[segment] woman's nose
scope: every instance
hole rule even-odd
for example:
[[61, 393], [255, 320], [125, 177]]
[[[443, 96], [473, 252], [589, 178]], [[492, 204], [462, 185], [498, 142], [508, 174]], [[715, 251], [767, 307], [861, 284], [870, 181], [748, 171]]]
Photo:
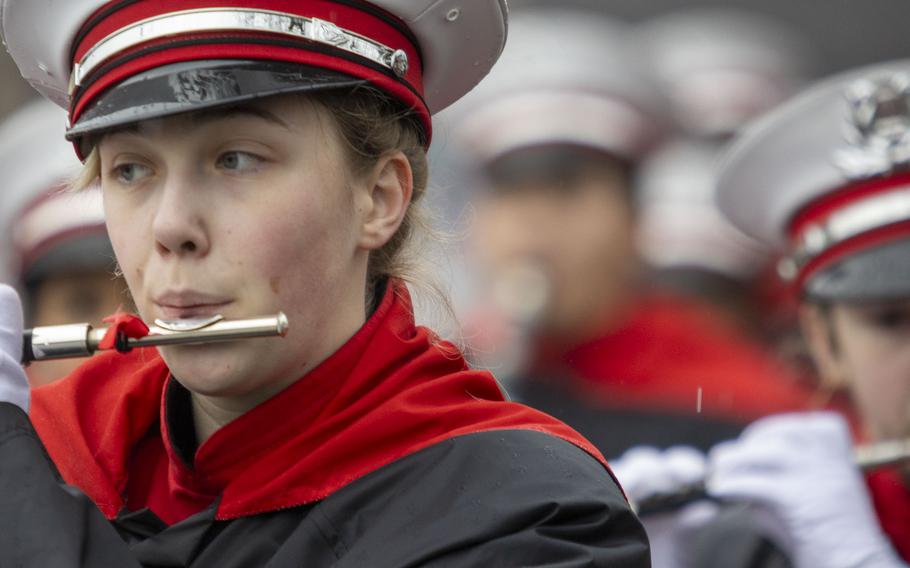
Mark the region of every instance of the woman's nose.
[[205, 220], [206, 213], [201, 192], [194, 191], [192, 185], [184, 180], [170, 179], [162, 191], [158, 202], [152, 227], [158, 253], [165, 256], [203, 256], [208, 252], [210, 243]]

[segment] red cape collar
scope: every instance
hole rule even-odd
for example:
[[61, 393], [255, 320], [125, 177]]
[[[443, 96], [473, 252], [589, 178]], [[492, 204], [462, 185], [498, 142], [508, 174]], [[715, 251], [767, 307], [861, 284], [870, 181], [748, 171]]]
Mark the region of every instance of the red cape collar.
[[794, 374], [756, 342], [746, 337], [707, 306], [680, 296], [662, 293], [646, 295], [632, 308], [622, 324], [587, 341], [567, 349], [544, 344], [538, 351], [543, 354], [537, 362], [540, 376], [555, 376], [565, 380], [586, 399], [606, 407], [643, 408], [688, 414], [703, 414], [710, 417], [746, 422], [774, 412], [806, 410], [811, 404], [811, 394]]
[[871, 493], [873, 502], [883, 531], [887, 534], [898, 553], [904, 561], [910, 562], [910, 492], [901, 477], [898, 471], [891, 469], [883, 469], [867, 475], [867, 480]]
[[[455, 348], [414, 323], [409, 296], [404, 284], [392, 284], [375, 313], [358, 332], [334, 354], [286, 390], [221, 429], [198, 448], [192, 472], [177, 458], [162, 428], [168, 454], [167, 479], [177, 500], [182, 495], [220, 495], [217, 518], [228, 519], [292, 507], [321, 500], [349, 483], [400, 458], [447, 439], [467, 434], [500, 429], [526, 429], [544, 432], [573, 443], [603, 462], [603, 458], [587, 441], [563, 423], [527, 407], [505, 401], [497, 384], [489, 373], [470, 370]], [[170, 379], [169, 371], [155, 350], [138, 350], [126, 355], [113, 353], [94, 357], [71, 376], [34, 392], [31, 418], [66, 482], [83, 490], [108, 518], [114, 518], [124, 505], [131, 456], [137, 445], [162, 418], [164, 389]]]

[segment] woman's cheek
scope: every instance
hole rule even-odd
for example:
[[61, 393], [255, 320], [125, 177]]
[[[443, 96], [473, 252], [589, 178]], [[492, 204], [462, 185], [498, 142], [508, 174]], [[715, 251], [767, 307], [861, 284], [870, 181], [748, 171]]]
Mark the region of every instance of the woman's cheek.
[[144, 271], [138, 260], [142, 253], [142, 248], [150, 248], [154, 243], [145, 244], [140, 232], [124, 230], [125, 225], [117, 220], [113, 220], [108, 216], [107, 229], [117, 263], [134, 297], [138, 297]]
[[234, 256], [234, 267], [251, 282], [255, 282], [257, 293], [281, 302], [293, 290], [305, 289], [308, 284], [305, 280], [305, 274], [320, 273], [324, 267], [315, 266], [314, 252], [318, 250], [320, 243], [307, 240], [302, 234], [304, 230], [292, 224], [278, 222], [260, 223], [246, 225], [260, 229], [247, 232], [232, 246], [237, 250], [247, 251], [243, 254]]
[[858, 382], [855, 391], [856, 399], [860, 407], [860, 411], [876, 438], [888, 439], [910, 435], [910, 358], [904, 353], [890, 353], [867, 358], [863, 360], [855, 378]]
[[883, 373], [883, 384], [879, 385], [881, 396], [887, 400], [882, 403], [887, 405], [887, 414], [890, 418], [890, 426], [887, 433], [887, 438], [904, 438], [910, 435], [910, 349], [904, 348], [898, 352], [894, 353], [890, 361], [884, 364], [889, 366], [887, 373]]

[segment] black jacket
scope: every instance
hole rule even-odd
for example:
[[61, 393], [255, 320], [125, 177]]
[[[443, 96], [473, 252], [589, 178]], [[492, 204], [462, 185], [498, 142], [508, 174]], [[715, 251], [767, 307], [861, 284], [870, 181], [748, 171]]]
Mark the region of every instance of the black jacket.
[[0, 404], [0, 566], [69, 567], [191, 566], [225, 568], [255, 566], [281, 567], [530, 566], [641, 568], [650, 566], [646, 535], [616, 485], [605, 475], [601, 464], [574, 445], [546, 434], [524, 430], [482, 432], [449, 439], [394, 462], [350, 484], [321, 501], [309, 505], [227, 521], [214, 521], [214, 506], [168, 528], [148, 510], [121, 513], [113, 523], [107, 521], [83, 493], [62, 484], [27, 416], [14, 405]]

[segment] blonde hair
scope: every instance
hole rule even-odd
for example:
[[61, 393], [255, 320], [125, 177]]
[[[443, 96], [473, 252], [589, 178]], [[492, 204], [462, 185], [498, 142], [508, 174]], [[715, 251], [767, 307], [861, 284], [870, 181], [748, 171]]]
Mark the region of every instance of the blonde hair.
[[86, 159], [80, 172], [75, 179], [70, 183], [70, 191], [81, 191], [93, 185], [98, 182], [101, 174], [101, 168], [100, 155], [96, 146], [94, 146]]
[[393, 152], [401, 151], [409, 162], [413, 177], [413, 186], [411, 202], [398, 230], [384, 246], [370, 253], [367, 282], [368, 295], [382, 280], [396, 278], [418, 286], [428, 283], [422, 274], [420, 258], [416, 251], [415, 233], [432, 234], [428, 211], [423, 205], [423, 199], [427, 191], [429, 172], [423, 129], [413, 112], [402, 109], [398, 103], [374, 87], [361, 86], [349, 91], [330, 91], [314, 93], [306, 97], [329, 111], [345, 143], [348, 163], [354, 176], [367, 175], [381, 158]]

